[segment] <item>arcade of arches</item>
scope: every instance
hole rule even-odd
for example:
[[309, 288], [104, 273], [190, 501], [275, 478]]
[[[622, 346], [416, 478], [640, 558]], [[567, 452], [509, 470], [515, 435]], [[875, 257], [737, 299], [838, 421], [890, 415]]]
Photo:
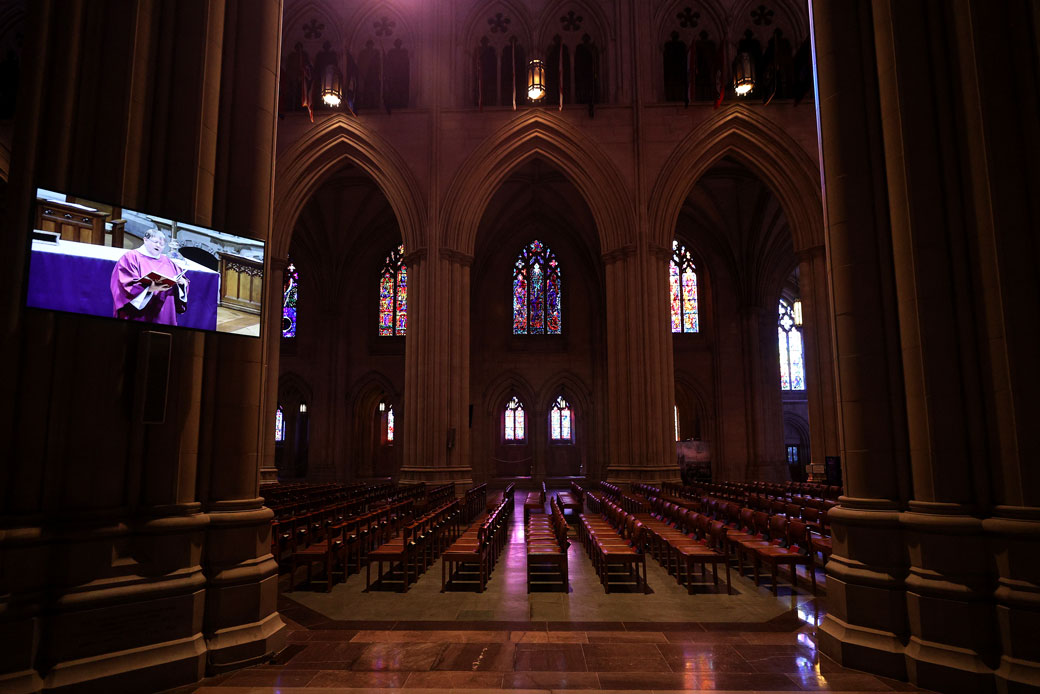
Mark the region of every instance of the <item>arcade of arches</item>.
[[[194, 2], [3, 0], [0, 4], [1, 251], [14, 262], [0, 281], [0, 502], [0, 692], [158, 691], [183, 685], [290, 684], [292, 673], [326, 668], [296, 656], [308, 638], [364, 642], [363, 623], [342, 615], [375, 609], [353, 575], [324, 599], [309, 591], [283, 596], [294, 580], [271, 554], [271, 519], [262, 482], [454, 484], [459, 495], [474, 485], [612, 483], [827, 481], [844, 489], [829, 518], [833, 547], [816, 596], [800, 585], [775, 598], [745, 577], [734, 579], [737, 594], [683, 595], [671, 620], [663, 568], [645, 618], [585, 586], [562, 596], [572, 611], [540, 622], [592, 646], [595, 622], [573, 618], [592, 603], [610, 618], [668, 638], [693, 623], [744, 624], [728, 644], [796, 648], [795, 635], [811, 638], [819, 688], [898, 686], [897, 679], [940, 691], [1026, 692], [1040, 688], [1040, 442], [1039, 291], [1040, 176], [1040, 15], [1031, 1], [790, 0], [202, 0]], [[132, 325], [24, 308], [27, 237], [36, 185], [265, 240], [267, 246], [261, 337], [172, 330], [164, 422], [143, 422], [151, 333]], [[414, 626], [457, 595], [430, 592], [422, 609], [403, 595], [391, 619]], [[548, 65], [546, 99], [527, 102], [527, 61], [538, 56]], [[756, 67], [756, 88], [744, 99], [731, 88], [738, 53]], [[611, 689], [586, 649], [581, 679], [554, 685]], [[771, 680], [700, 680], [698, 688], [786, 688]], [[322, 104], [322, 77], [339, 72], [343, 104]], [[821, 616], [770, 639], [808, 606]], [[275, 682], [254, 667], [272, 659], [288, 679]], [[492, 689], [537, 681], [505, 676]], [[578, 543], [571, 543], [571, 562], [589, 562]]]

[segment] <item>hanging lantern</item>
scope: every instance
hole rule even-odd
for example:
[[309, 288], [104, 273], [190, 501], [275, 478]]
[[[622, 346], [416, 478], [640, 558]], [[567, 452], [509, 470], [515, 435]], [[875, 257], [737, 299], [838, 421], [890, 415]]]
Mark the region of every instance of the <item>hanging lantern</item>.
[[530, 100], [536, 102], [540, 100], [544, 97], [546, 91], [545, 86], [545, 69], [543, 61], [539, 59], [532, 59], [529, 64], [528, 69], [527, 93]]
[[737, 55], [734, 66], [734, 87], [735, 93], [739, 96], [746, 96], [755, 88], [755, 67], [750, 54], [746, 51], [742, 51]]
[[322, 74], [321, 89], [321, 96], [324, 103], [328, 106], [333, 108], [337, 108], [341, 105], [343, 91], [342, 86], [342, 74], [337, 65], [331, 64], [326, 66]]

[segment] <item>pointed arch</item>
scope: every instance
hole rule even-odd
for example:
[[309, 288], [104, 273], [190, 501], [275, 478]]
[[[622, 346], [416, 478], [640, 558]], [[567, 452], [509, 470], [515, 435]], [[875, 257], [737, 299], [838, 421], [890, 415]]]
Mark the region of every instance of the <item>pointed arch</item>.
[[324, 41], [329, 40], [338, 51], [342, 47], [344, 34], [343, 27], [339, 21], [340, 13], [333, 10], [326, 0], [307, 0], [304, 2], [288, 6], [282, 23], [283, 49], [287, 53], [292, 45], [289, 41], [301, 40], [303, 26], [312, 19], [318, 19], [324, 26], [321, 36], [310, 40], [319, 45]]
[[547, 112], [532, 110], [521, 114], [480, 145], [462, 165], [449, 187], [444, 206], [444, 246], [467, 255], [473, 255], [478, 227], [483, 213], [494, 194], [513, 171], [532, 158], [541, 157], [561, 170], [578, 190], [588, 205], [596, 224], [602, 254], [633, 243], [635, 225], [629, 191], [613, 161], [590, 139], [564, 120]]
[[372, 5], [360, 8], [350, 20], [350, 28], [348, 32], [348, 48], [355, 52], [364, 41], [369, 38], [375, 39], [375, 23], [384, 16], [394, 23], [392, 29], [393, 33], [387, 38], [387, 47], [392, 44], [394, 39], [403, 37], [415, 44], [418, 40], [418, 35], [407, 16], [385, 0]]
[[347, 164], [356, 165], [373, 179], [389, 203], [397, 219], [405, 247], [411, 252], [419, 252], [427, 247], [425, 209], [418, 184], [405, 161], [390, 143], [366, 128], [359, 122], [342, 114], [334, 114], [309, 130], [278, 157], [275, 199], [279, 201], [275, 211], [271, 251], [275, 257], [287, 257], [293, 228], [304, 206], [318, 188], [335, 172]]
[[746, 105], [736, 104], [725, 109], [696, 128], [678, 145], [662, 167], [650, 198], [649, 209], [652, 239], [658, 246], [669, 248], [684, 201], [703, 175], [723, 157], [732, 158], [760, 177], [777, 198], [790, 224], [795, 252], [824, 245], [823, 210], [818, 163], [812, 160], [803, 148], [778, 126]]
[[501, 374], [487, 385], [483, 394], [483, 400], [488, 414], [495, 415], [510, 399], [515, 394], [528, 410], [539, 402], [534, 390], [528, 381], [515, 371], [508, 371]]
[[461, 37], [462, 47], [467, 51], [471, 51], [478, 43], [481, 37], [489, 32], [488, 17], [499, 11], [503, 11], [504, 15], [510, 19], [508, 30], [505, 36], [514, 35], [522, 45], [530, 46], [533, 39], [532, 24], [531, 18], [523, 5], [512, 0], [489, 0], [488, 2], [478, 3], [468, 13], [462, 25], [464, 28]]

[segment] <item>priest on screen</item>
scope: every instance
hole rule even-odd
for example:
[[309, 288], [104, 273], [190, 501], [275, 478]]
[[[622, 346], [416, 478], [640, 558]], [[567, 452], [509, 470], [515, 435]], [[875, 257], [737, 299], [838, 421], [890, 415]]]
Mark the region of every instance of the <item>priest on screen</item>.
[[110, 288], [113, 299], [113, 314], [116, 318], [177, 326], [177, 314], [186, 312], [187, 306], [188, 281], [184, 272], [168, 256], [161, 254], [167, 242], [165, 233], [158, 229], [150, 229], [145, 233], [143, 243], [139, 248], [126, 251], [116, 263], [111, 276]]

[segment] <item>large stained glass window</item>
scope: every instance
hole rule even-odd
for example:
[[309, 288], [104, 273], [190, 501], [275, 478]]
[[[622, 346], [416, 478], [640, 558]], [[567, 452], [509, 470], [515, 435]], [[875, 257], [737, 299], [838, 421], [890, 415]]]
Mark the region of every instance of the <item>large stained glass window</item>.
[[402, 336], [406, 334], [407, 320], [407, 268], [403, 261], [404, 248], [403, 244], [392, 251], [387, 257], [380, 275], [379, 294], [379, 336]]
[[779, 303], [778, 338], [781, 381], [781, 390], [805, 390], [805, 383], [803, 348], [800, 309], [800, 302], [790, 303], [781, 297]]
[[550, 411], [550, 419], [551, 439], [556, 442], [563, 442], [568, 443], [572, 441], [572, 411], [568, 403], [562, 396], [558, 396]]
[[670, 264], [671, 329], [673, 333], [699, 333], [699, 317], [697, 276], [692, 254], [677, 240], [673, 240], [673, 254]]
[[275, 427], [275, 442], [281, 442], [285, 440], [285, 421], [283, 409], [280, 405], [276, 408]]
[[515, 396], [507, 403], [504, 414], [504, 437], [506, 441], [517, 442], [522, 442], [526, 439], [525, 424], [525, 418], [524, 407]]
[[295, 338], [297, 329], [297, 313], [299, 272], [291, 261], [284, 271], [282, 337], [287, 338]]
[[562, 334], [561, 296], [561, 274], [558, 262], [551, 250], [540, 241], [536, 240], [525, 246], [514, 263], [513, 284], [513, 334]]

